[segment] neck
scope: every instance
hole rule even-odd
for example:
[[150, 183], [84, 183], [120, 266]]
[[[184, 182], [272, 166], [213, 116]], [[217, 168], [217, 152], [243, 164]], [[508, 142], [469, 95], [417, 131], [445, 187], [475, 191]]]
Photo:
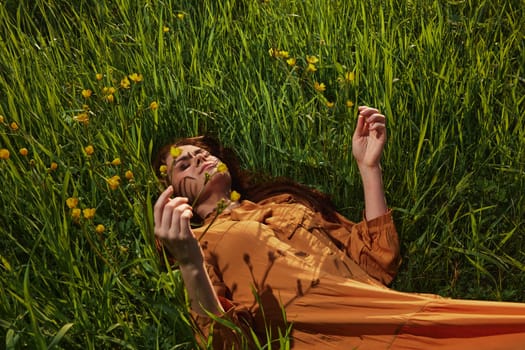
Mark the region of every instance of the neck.
[[204, 199], [197, 204], [194, 210], [200, 217], [204, 219], [216, 210], [218, 203], [222, 200], [228, 207], [231, 201], [228, 194], [221, 193], [219, 194], [213, 194]]

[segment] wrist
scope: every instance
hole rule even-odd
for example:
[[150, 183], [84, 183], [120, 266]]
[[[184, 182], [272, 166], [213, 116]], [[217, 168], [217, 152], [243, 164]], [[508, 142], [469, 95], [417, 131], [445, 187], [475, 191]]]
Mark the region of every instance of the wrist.
[[379, 163], [374, 164], [370, 165], [361, 163], [358, 163], [358, 168], [361, 175], [363, 177], [371, 175], [382, 175], [382, 169]]

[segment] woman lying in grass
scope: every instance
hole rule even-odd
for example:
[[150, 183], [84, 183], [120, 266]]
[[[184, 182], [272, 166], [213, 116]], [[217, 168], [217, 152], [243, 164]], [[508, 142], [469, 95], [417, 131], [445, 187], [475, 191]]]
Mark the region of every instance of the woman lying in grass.
[[[213, 349], [251, 347], [271, 341], [273, 347], [279, 347], [279, 340], [289, 331], [292, 348], [307, 349], [320, 346], [324, 349], [428, 349], [436, 347], [490, 349], [516, 349], [525, 344], [525, 304], [445, 299], [438, 296], [396, 292], [386, 287], [394, 278], [400, 263], [398, 236], [384, 194], [380, 161], [386, 138], [385, 117], [377, 109], [361, 106], [352, 146], [364, 187], [365, 208], [362, 222], [354, 223], [337, 213], [326, 195], [288, 180], [261, 181], [251, 174], [241, 171], [234, 154], [209, 138], [203, 137], [184, 139], [162, 148], [154, 164], [167, 187], [157, 200], [154, 211], [156, 237], [169, 256], [176, 260], [181, 272], [200, 334], [205, 340], [210, 335]], [[200, 228], [193, 228], [195, 219], [201, 222]]]

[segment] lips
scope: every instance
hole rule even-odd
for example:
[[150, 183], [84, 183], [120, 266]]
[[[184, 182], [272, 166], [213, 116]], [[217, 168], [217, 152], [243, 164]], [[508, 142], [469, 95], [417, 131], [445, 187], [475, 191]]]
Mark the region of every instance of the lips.
[[210, 161], [212, 162], [207, 162], [203, 164], [200, 170], [199, 174], [201, 174], [205, 171], [209, 169], [215, 168], [217, 165], [217, 161]]

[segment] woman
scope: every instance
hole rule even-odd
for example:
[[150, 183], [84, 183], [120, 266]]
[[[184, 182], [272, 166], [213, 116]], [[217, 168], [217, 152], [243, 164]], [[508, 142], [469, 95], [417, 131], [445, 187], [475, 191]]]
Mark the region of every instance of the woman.
[[[443, 346], [447, 348], [509, 349], [521, 347], [525, 342], [525, 304], [451, 300], [436, 296], [396, 292], [385, 287], [393, 280], [400, 262], [398, 236], [384, 196], [380, 160], [386, 137], [385, 117], [375, 108], [361, 106], [352, 142], [353, 152], [362, 178], [365, 202], [364, 219], [358, 223], [351, 222], [336, 212], [325, 195], [289, 181], [255, 182], [240, 171], [235, 159], [225, 149], [205, 138], [186, 139], [163, 148], [154, 164], [155, 169], [163, 168], [167, 188], [157, 200], [154, 210], [156, 237], [169, 255], [177, 261], [188, 293], [192, 312], [204, 338], [212, 334], [213, 349], [251, 347], [253, 338], [251, 330], [262, 343], [275, 340], [272, 346], [278, 347], [277, 338], [291, 328], [292, 346], [297, 349], [308, 349], [320, 346], [324, 349], [426, 349]], [[198, 217], [203, 223], [199, 228], [192, 228], [191, 220]], [[231, 195], [238, 192], [244, 197], [242, 201]], [[226, 327], [226, 320], [237, 327]]]

